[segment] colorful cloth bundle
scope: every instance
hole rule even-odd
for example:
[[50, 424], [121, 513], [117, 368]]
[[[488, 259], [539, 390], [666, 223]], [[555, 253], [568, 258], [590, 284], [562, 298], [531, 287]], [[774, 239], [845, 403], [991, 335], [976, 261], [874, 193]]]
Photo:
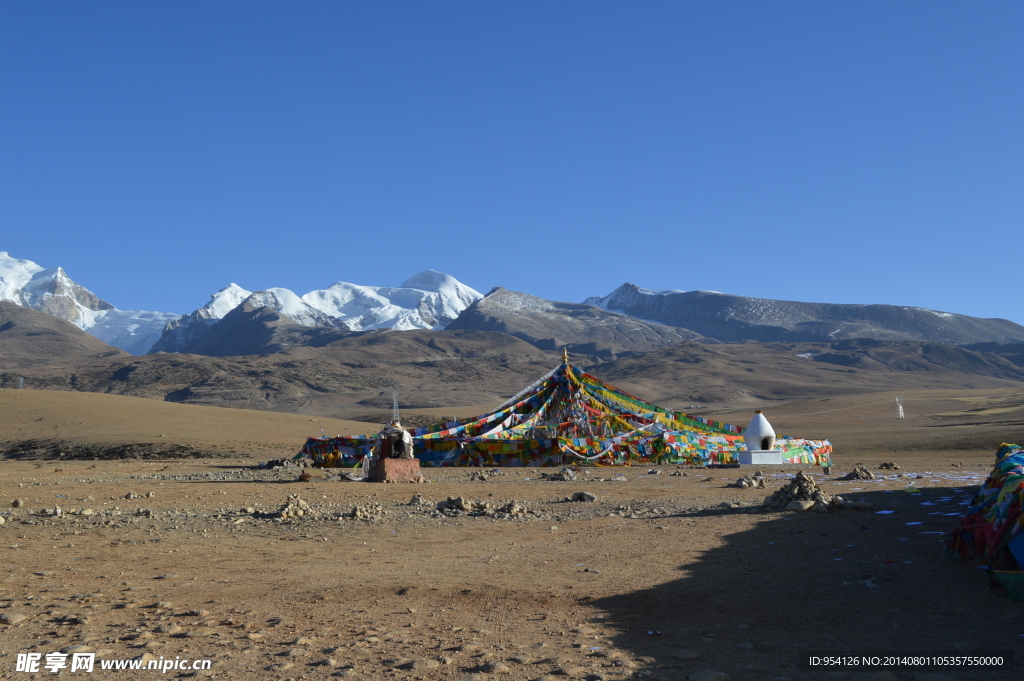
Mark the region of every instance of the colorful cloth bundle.
[[[464, 421], [412, 429], [413, 455], [427, 466], [558, 466], [586, 461], [599, 465], [626, 465], [644, 463], [670, 463], [700, 465], [734, 464], [745, 447], [742, 427], [680, 412], [669, 411], [622, 391], [565, 362], [500, 406], [496, 411]], [[350, 437], [309, 438], [301, 452], [320, 466], [357, 466], [376, 441], [375, 434]], [[818, 441], [781, 438], [778, 442], [789, 463], [829, 465], [832, 445], [826, 440]]]
[[[1024, 448], [1018, 445], [1005, 443], [997, 450], [995, 467], [974, 497], [960, 526], [947, 534], [947, 547], [953, 553], [963, 558], [985, 560], [994, 568], [1012, 567], [1013, 555], [1021, 553], [1017, 538], [1024, 539], [1021, 530], [1024, 525], [1024, 516], [1021, 512], [1024, 495]], [[1005, 547], [1012, 551], [1000, 552]]]

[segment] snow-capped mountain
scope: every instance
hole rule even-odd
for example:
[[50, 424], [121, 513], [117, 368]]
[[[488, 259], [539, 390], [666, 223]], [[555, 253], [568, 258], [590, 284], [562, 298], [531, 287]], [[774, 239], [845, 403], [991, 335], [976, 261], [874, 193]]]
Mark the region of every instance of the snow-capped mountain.
[[62, 268], [44, 268], [29, 260], [14, 258], [5, 252], [0, 252], [0, 299], [45, 312], [73, 324], [110, 345], [121, 348], [133, 354], [144, 354], [160, 336], [165, 325], [180, 316], [176, 314], [151, 311], [129, 311], [119, 310], [69, 278]]
[[405, 281], [400, 287], [381, 287], [361, 286], [345, 282], [337, 282], [326, 289], [311, 292], [301, 297], [304, 302], [328, 315], [342, 319], [355, 331], [388, 328], [399, 330], [425, 329], [442, 330], [467, 307], [482, 297], [480, 293], [468, 287], [449, 275], [433, 270], [426, 270]]
[[235, 284], [231, 283], [211, 296], [211, 300], [205, 306], [185, 315], [168, 322], [163, 329], [162, 335], [146, 352], [180, 352], [191, 343], [197, 340], [207, 328], [215, 324], [232, 310], [242, 304], [252, 293]]
[[880, 305], [811, 303], [745, 297], [710, 291], [651, 291], [627, 282], [607, 296], [588, 298], [585, 303], [630, 316], [688, 329], [708, 337], [727, 342], [750, 340], [765, 342], [826, 342], [857, 338], [869, 338], [879, 340], [915, 340], [956, 345], [985, 342], [1014, 343], [1024, 342], [1024, 327], [1004, 319], [985, 319], [915, 307]]
[[482, 298], [481, 294], [448, 275], [434, 270], [427, 270], [409, 279], [398, 287], [363, 286], [339, 281], [325, 289], [313, 291], [300, 297], [288, 289], [272, 288], [252, 293], [232, 284], [215, 294], [207, 305], [167, 325], [161, 338], [152, 348], [151, 352], [187, 352], [203, 335], [205, 331], [239, 306], [255, 309], [266, 307], [287, 317], [297, 324], [312, 327], [331, 327], [356, 331], [379, 329], [411, 330], [416, 329], [442, 330], [469, 305]]

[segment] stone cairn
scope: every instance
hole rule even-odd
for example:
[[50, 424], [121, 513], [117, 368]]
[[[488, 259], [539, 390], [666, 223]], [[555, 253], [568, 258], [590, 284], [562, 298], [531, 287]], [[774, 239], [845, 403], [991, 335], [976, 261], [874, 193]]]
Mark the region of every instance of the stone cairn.
[[284, 519], [308, 516], [315, 516], [314, 510], [310, 507], [306, 501], [302, 500], [298, 494], [290, 494], [287, 499], [286, 503], [281, 507], [277, 513], [273, 514], [274, 518]]
[[348, 517], [359, 520], [370, 521], [376, 521], [382, 519], [386, 512], [383, 506], [379, 503], [370, 503], [368, 504], [354, 506], [348, 514]]
[[495, 468], [491, 469], [485, 469], [471, 473], [469, 479], [472, 481], [481, 481], [485, 482], [491, 479], [506, 474], [499, 468]]
[[812, 510], [818, 512], [827, 512], [831, 509], [842, 507], [846, 503], [841, 497], [827, 494], [819, 487], [812, 477], [806, 475], [801, 471], [795, 476], [791, 482], [763, 500], [762, 506], [771, 509], [800, 510]]
[[726, 486], [744, 489], [749, 488], [761, 489], [766, 488], [766, 481], [761, 471], [757, 471], [740, 478], [734, 483], [730, 483]]
[[875, 479], [875, 474], [868, 470], [867, 467], [862, 464], [857, 464], [851, 472], [844, 476], [841, 480], [870, 480]]
[[459, 515], [464, 514], [474, 516], [484, 516], [500, 518], [518, 517], [526, 514], [527, 508], [524, 503], [517, 501], [511, 501], [502, 505], [497, 505], [486, 502], [468, 500], [462, 497], [450, 498], [437, 503], [435, 507], [437, 511], [446, 515]]
[[540, 478], [553, 481], [573, 481], [578, 478], [578, 474], [573, 468], [563, 467], [557, 473], [551, 474], [541, 473]]

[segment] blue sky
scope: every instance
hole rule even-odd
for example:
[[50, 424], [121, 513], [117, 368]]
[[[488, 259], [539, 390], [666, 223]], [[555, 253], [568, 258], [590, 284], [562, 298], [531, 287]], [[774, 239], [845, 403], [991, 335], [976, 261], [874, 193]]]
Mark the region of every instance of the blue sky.
[[558, 300], [580, 301], [629, 281], [648, 288], [707, 289], [758, 297], [824, 302], [905, 304], [1024, 323], [1019, 284], [1024, 211], [1024, 4], [1004, 2], [464, 2], [21, 2], [0, 3], [0, 251], [67, 270], [71, 277], [120, 308], [189, 312], [230, 281], [252, 290], [280, 285], [302, 294], [340, 280], [391, 286], [426, 268], [439, 269], [484, 292], [496, 285]]

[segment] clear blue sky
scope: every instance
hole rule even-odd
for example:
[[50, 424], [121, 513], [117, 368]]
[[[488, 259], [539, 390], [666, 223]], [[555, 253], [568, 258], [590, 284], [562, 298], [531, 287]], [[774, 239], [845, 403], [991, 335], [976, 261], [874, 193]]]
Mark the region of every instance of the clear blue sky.
[[0, 251], [67, 270], [71, 277], [120, 308], [189, 312], [231, 281], [253, 290], [280, 285], [301, 294], [340, 281], [391, 286], [428, 267], [444, 271], [483, 292], [496, 285], [562, 301], [606, 294], [627, 280], [648, 288], [707, 289], [758, 297], [809, 301], [903, 304], [1024, 322], [1020, 283], [1024, 210], [1024, 3], [922, 2], [30, 2], [0, 2]]

